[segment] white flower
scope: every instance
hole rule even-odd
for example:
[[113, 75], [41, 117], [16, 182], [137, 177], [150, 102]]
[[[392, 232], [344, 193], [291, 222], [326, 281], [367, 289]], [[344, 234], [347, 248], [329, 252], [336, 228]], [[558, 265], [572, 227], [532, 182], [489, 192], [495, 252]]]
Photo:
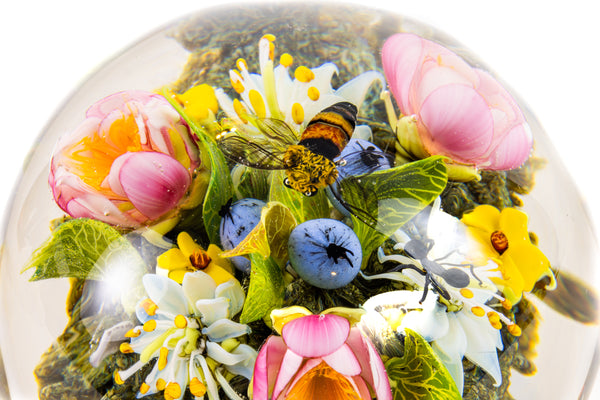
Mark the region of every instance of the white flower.
[[[146, 376], [138, 392], [137, 398], [163, 391], [166, 400], [182, 399], [187, 386], [196, 399], [202, 399], [206, 392], [210, 399], [219, 399], [218, 390], [220, 385], [230, 399], [240, 399], [224, 377], [225, 370], [250, 379], [257, 353], [253, 348], [235, 339], [250, 332], [250, 327], [230, 320], [242, 309], [245, 296], [241, 286], [236, 279], [217, 285], [211, 276], [201, 271], [186, 274], [181, 285], [168, 277], [152, 274], [145, 275], [142, 281], [148, 297], [140, 301], [136, 309], [136, 316], [141, 324], [130, 329], [125, 335], [131, 341], [122, 343], [120, 348], [123, 353], [138, 353], [141, 359], [128, 369], [115, 372], [115, 383], [122, 383], [152, 360], [157, 359], [152, 369]], [[110, 337], [101, 339], [99, 348], [107, 346], [102, 343], [115, 339]], [[124, 329], [119, 325], [119, 332]]]
[[[377, 80], [385, 87], [383, 75], [376, 71], [369, 71], [361, 74], [334, 91], [331, 85], [331, 79], [338, 70], [335, 64], [327, 63], [312, 69], [305, 66], [298, 66], [294, 72], [294, 78], [290, 78], [290, 68], [293, 62], [292, 56], [286, 53], [281, 55], [278, 66], [274, 68], [274, 35], [264, 35], [259, 42], [259, 54], [260, 74], [250, 73], [246, 62], [241, 59], [236, 62], [237, 70], [230, 70], [230, 77], [233, 89], [239, 94], [241, 101], [237, 99], [231, 100], [220, 87], [215, 90], [219, 105], [236, 124], [247, 123], [247, 116], [252, 115], [261, 118], [276, 118], [284, 121], [297, 132], [300, 132], [313, 116], [327, 107], [342, 101], [347, 101], [360, 108], [370, 86]], [[357, 126], [353, 137], [370, 138], [371, 132], [367, 126]]]

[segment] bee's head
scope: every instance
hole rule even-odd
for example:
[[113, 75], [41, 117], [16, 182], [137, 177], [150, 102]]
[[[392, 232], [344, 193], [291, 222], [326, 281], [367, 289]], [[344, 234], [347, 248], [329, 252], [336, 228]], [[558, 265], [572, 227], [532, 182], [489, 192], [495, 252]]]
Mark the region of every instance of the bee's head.
[[314, 153], [303, 146], [290, 146], [283, 157], [287, 167], [286, 172], [286, 177], [284, 181], [285, 186], [300, 192], [307, 196], [314, 196], [319, 189], [326, 187], [334, 182], [337, 177], [338, 173], [334, 163], [330, 160], [320, 155]]

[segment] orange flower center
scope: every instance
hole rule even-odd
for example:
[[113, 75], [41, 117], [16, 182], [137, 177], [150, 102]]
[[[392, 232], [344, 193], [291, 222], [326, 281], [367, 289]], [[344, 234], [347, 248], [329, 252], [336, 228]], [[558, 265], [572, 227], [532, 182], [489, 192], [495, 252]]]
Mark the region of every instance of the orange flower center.
[[360, 400], [361, 396], [357, 393], [348, 379], [325, 363], [321, 363], [303, 375], [301, 379], [294, 385], [285, 400], [300, 400], [323, 399], [325, 393], [328, 400]]
[[139, 129], [136, 121], [134, 115], [129, 115], [121, 119], [116, 120], [106, 132], [97, 132], [93, 135], [87, 136], [83, 138], [65, 151], [70, 155], [72, 172], [79, 176], [85, 183], [99, 190], [101, 189], [101, 184], [109, 173], [114, 160], [125, 153], [141, 151], [142, 147], [139, 134]]
[[501, 255], [507, 250], [508, 246], [508, 239], [505, 234], [501, 231], [494, 231], [491, 235], [490, 239], [492, 244], [492, 245], [497, 252]]
[[206, 251], [201, 248], [190, 255], [189, 258], [191, 265], [197, 270], [201, 270], [206, 268], [212, 260]]

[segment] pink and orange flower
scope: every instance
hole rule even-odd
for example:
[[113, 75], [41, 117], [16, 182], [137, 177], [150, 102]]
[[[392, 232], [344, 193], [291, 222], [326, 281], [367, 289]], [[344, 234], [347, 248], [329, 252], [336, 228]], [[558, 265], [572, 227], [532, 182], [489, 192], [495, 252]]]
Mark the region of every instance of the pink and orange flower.
[[260, 350], [255, 364], [252, 387], [254, 400], [320, 398], [325, 392], [328, 399], [391, 399], [392, 395], [386, 372], [383, 363], [372, 344], [350, 321], [347, 317], [331, 313], [315, 315], [300, 307], [290, 307], [290, 311], [282, 310], [272, 312], [273, 325], [276, 329], [280, 327], [281, 336], [270, 336]]
[[61, 209], [71, 216], [93, 218], [110, 224], [128, 228], [135, 228], [167, 218], [180, 207], [190, 206], [200, 200], [202, 181], [197, 179], [201, 165], [200, 154], [188, 125], [163, 96], [143, 91], [124, 91], [103, 98], [88, 109], [85, 120], [70, 134], [63, 136], [59, 141], [52, 157], [49, 182], [55, 200]]

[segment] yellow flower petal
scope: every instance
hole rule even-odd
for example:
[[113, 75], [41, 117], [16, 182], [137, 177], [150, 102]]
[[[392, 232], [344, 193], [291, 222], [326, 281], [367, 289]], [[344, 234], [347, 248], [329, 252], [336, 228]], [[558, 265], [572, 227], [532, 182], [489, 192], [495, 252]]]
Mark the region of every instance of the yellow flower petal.
[[235, 277], [225, 269], [221, 267], [213, 262], [211, 262], [206, 268], [201, 270], [211, 276], [215, 282], [217, 286], [230, 280], [235, 279]]
[[184, 255], [182, 251], [176, 248], [172, 248], [163, 253], [157, 257], [157, 266], [161, 268], [169, 270], [169, 271], [185, 269], [189, 267], [190, 265], [189, 257]]
[[180, 269], [176, 270], [173, 270], [169, 272], [168, 277], [173, 280], [180, 284], [183, 282], [184, 275], [190, 271], [186, 269]]
[[214, 264], [219, 266], [224, 269], [228, 272], [233, 275], [235, 270], [234, 266], [232, 264], [229, 259], [222, 257], [219, 254], [223, 251], [219, 247], [213, 244], [210, 244], [207, 250], [207, 253], [211, 259]]
[[493, 231], [500, 230], [499, 220], [500, 216], [500, 211], [496, 208], [490, 205], [480, 205], [470, 212], [463, 214], [461, 221], [470, 227], [475, 228], [492, 233]]
[[506, 299], [513, 304], [517, 304], [521, 298], [524, 286], [523, 278], [519, 270], [511, 258], [506, 255], [506, 254], [501, 257], [501, 261], [498, 262], [503, 278], [498, 278], [492, 277], [491, 279], [502, 291]]
[[528, 222], [528, 218], [526, 214], [514, 208], [505, 208], [501, 213], [499, 219], [499, 229], [507, 236], [509, 243], [509, 247], [526, 243], [530, 243], [529, 235], [527, 227]]
[[531, 291], [535, 283], [543, 276], [548, 276], [553, 277], [549, 261], [540, 249], [531, 243], [516, 245], [509, 241], [509, 247], [504, 255], [510, 257], [519, 270], [523, 280], [523, 291]]
[[177, 237], [177, 244], [179, 248], [185, 257], [189, 259], [190, 255], [192, 255], [196, 251], [202, 248], [199, 244], [196, 243], [190, 235], [186, 232], [181, 232]]

